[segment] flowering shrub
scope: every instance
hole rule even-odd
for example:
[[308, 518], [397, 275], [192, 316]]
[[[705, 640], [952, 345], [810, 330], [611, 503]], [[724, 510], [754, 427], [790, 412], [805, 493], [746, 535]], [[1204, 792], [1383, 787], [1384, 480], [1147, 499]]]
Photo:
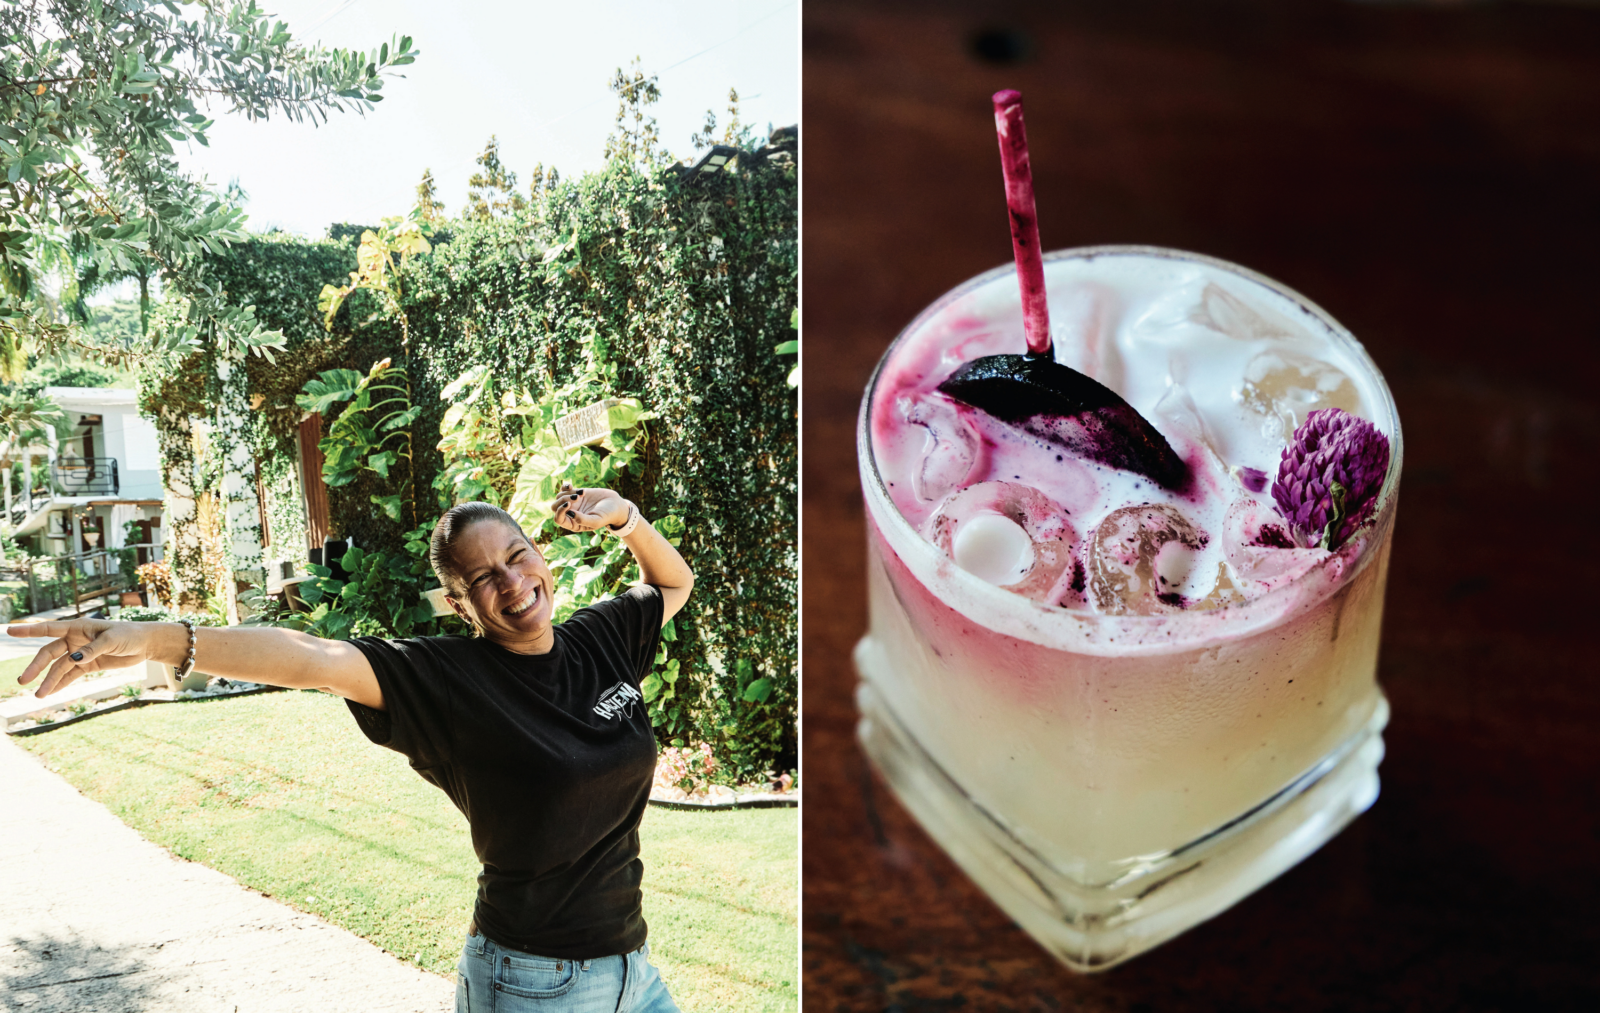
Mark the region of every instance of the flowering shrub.
[[165, 604], [172, 604], [172, 574], [168, 563], [164, 560], [147, 563], [136, 567], [137, 581], [146, 586], [155, 597]]
[[719, 765], [713, 754], [710, 744], [703, 742], [697, 748], [670, 746], [665, 747], [659, 755], [653, 783], [656, 788], [678, 788], [691, 795], [705, 792], [710, 786], [710, 778], [718, 769]]

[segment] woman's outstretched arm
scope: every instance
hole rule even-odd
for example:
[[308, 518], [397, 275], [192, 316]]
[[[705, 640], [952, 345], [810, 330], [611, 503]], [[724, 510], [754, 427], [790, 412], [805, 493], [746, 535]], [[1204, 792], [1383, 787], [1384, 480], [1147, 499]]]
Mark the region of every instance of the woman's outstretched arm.
[[[638, 524], [623, 539], [639, 565], [642, 582], [660, 587], [663, 599], [663, 624], [679, 611], [689, 598], [694, 580], [692, 570], [675, 548], [641, 516]], [[571, 530], [594, 530], [603, 525], [614, 528], [627, 524], [637, 507], [611, 490], [596, 488], [572, 489], [568, 485], [551, 506], [558, 525]]]
[[[196, 668], [209, 674], [282, 687], [321, 689], [380, 710], [384, 709], [383, 695], [369, 662], [360, 650], [348, 642], [321, 639], [297, 631], [268, 627], [196, 628]], [[54, 637], [37, 654], [17, 679], [23, 686], [43, 674], [36, 696], [43, 698], [88, 673], [131, 666], [149, 659], [181, 667], [187, 658], [188, 633], [183, 624], [78, 620], [8, 627], [11, 637]]]

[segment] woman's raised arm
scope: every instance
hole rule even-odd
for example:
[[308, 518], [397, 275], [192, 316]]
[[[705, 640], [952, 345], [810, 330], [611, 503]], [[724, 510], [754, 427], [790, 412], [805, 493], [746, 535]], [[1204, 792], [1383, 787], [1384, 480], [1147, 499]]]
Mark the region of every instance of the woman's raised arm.
[[678, 551], [638, 513], [636, 506], [613, 491], [599, 488], [573, 489], [566, 485], [551, 507], [558, 524], [569, 530], [593, 530], [605, 525], [611, 528], [625, 528], [638, 515], [638, 522], [621, 537], [639, 564], [642, 582], [660, 587], [663, 600], [663, 625], [684, 606], [690, 596], [694, 580], [692, 570]]
[[[196, 628], [196, 668], [209, 674], [282, 687], [321, 689], [380, 710], [385, 709], [381, 690], [369, 662], [360, 650], [348, 642], [325, 640], [292, 630], [268, 627]], [[36, 695], [41, 698], [55, 692], [81, 676], [106, 669], [125, 668], [149, 659], [181, 667], [187, 659], [188, 633], [183, 624], [80, 620], [12, 626], [7, 631], [13, 637], [52, 637], [17, 679], [24, 686], [43, 673]]]

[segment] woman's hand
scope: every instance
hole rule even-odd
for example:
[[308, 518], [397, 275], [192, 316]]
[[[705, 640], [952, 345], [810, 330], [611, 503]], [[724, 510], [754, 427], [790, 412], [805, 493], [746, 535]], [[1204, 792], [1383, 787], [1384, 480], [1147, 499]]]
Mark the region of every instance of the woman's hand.
[[629, 522], [635, 516], [636, 506], [613, 491], [605, 489], [573, 489], [570, 483], [563, 483], [561, 494], [552, 502], [551, 508], [558, 524], [567, 530], [586, 531], [598, 529], [603, 525], [613, 529], [626, 528], [612, 531], [627, 545], [639, 567], [641, 581], [661, 588], [664, 625], [687, 601], [693, 585], [693, 573], [679, 552], [641, 516], [636, 524]]
[[[118, 622], [85, 619], [67, 622], [48, 622], [8, 627], [8, 633], [13, 637], [34, 638], [43, 636], [55, 638], [40, 650], [18, 678], [18, 684], [25, 685], [43, 673], [44, 677], [35, 695], [40, 698], [50, 695], [86, 674], [109, 669], [126, 668], [157, 656], [162, 649], [171, 647], [172, 635], [170, 624]], [[183, 641], [187, 642], [187, 632], [180, 629]]]
[[603, 526], [617, 527], [626, 523], [630, 516], [630, 503], [614, 491], [600, 488], [574, 489], [570, 483], [563, 483], [561, 494], [551, 503], [551, 509], [559, 526], [570, 531], [593, 531]]

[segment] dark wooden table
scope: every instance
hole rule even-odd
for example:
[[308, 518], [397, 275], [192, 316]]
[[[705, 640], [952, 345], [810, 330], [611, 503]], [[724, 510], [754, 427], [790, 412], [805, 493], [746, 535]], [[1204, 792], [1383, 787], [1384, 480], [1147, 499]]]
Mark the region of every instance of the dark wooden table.
[[[804, 1009], [821, 1011], [1600, 1010], [1600, 678], [1594, 618], [1600, 574], [1600, 9], [1533, 5], [1420, 7], [1332, 2], [849, 3], [806, 0], [804, 11]], [[953, 285], [1010, 257], [988, 94], [1009, 85], [1025, 92], [1045, 248], [1131, 241], [1192, 249], [1248, 265], [1309, 295], [1360, 336], [1389, 380], [1403, 416], [1406, 459], [1379, 676], [1394, 706], [1378, 804], [1318, 854], [1220, 917], [1117, 969], [1085, 978], [1062, 969], [979, 893], [894, 802], [855, 747], [850, 648], [865, 628], [863, 523], [852, 438], [861, 387], [888, 341], [922, 306]]]

